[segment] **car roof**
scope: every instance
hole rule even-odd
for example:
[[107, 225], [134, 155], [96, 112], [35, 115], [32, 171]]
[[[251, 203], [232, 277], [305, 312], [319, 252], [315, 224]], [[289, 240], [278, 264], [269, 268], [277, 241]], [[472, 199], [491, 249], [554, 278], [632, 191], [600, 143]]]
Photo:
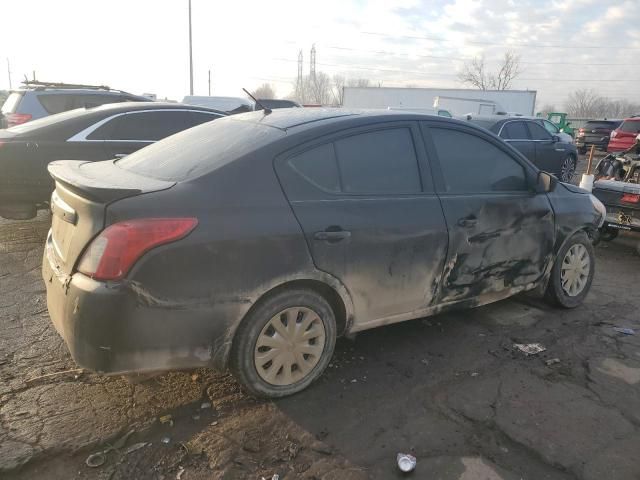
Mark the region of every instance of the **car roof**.
[[279, 129], [284, 131], [306, 127], [310, 127], [319, 122], [337, 122], [349, 119], [361, 119], [364, 124], [368, 120], [375, 119], [379, 121], [390, 120], [415, 120], [436, 119], [461, 124], [465, 123], [444, 117], [413, 112], [376, 109], [368, 110], [333, 108], [294, 108], [292, 109], [274, 109], [271, 113], [265, 114], [263, 110], [236, 115], [233, 119], [255, 123]]

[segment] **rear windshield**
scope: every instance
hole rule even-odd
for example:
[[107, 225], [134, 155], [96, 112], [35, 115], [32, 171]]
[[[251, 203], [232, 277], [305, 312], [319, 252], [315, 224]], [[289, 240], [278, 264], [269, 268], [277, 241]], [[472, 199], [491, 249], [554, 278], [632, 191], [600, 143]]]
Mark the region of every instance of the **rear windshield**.
[[168, 181], [183, 181], [195, 178], [221, 167], [236, 159], [260, 148], [285, 134], [282, 130], [250, 122], [236, 120], [228, 116], [184, 131], [140, 150], [116, 162], [119, 167], [137, 174]]
[[26, 133], [62, 121], [78, 117], [86, 113], [86, 109], [81, 108], [53, 115], [48, 116], [32, 121], [9, 128], [8, 130], [15, 133]]
[[615, 129], [620, 123], [621, 122], [616, 122], [598, 121], [600, 122], [592, 121], [588, 121], [583, 128], [588, 129]]
[[22, 93], [16, 92], [11, 92], [3, 104], [1, 111], [6, 114], [11, 113], [16, 113], [17, 106], [22, 97]]
[[620, 128], [621, 131], [629, 133], [640, 133], [640, 120], [634, 120], [636, 121], [629, 120], [625, 120], [622, 124]]

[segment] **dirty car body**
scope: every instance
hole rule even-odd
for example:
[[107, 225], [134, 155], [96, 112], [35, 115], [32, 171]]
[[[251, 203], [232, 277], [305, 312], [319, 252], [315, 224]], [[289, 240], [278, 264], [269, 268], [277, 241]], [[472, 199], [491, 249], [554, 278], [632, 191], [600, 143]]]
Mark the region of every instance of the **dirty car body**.
[[[116, 373], [208, 366], [226, 369], [239, 327], [271, 298], [293, 288], [316, 293], [331, 306], [339, 335], [458, 308], [478, 306], [546, 285], [559, 250], [574, 233], [596, 231], [604, 216], [587, 192], [558, 182], [540, 171], [519, 152], [488, 131], [463, 122], [418, 114], [386, 112], [357, 112], [316, 109], [282, 109], [267, 115], [260, 111], [226, 118], [181, 133], [115, 162], [55, 162], [48, 167], [57, 185], [52, 201], [53, 221], [46, 245], [43, 271], [51, 319], [79, 365], [99, 372]], [[106, 274], [110, 243], [117, 240], [116, 231], [128, 231], [129, 246], [142, 242], [137, 252], [119, 252], [116, 264], [129, 255], [132, 259]], [[169, 242], [146, 245], [134, 232], [156, 222], [165, 222]], [[539, 188], [540, 178], [547, 179], [547, 188]], [[181, 225], [174, 233], [172, 221]]]

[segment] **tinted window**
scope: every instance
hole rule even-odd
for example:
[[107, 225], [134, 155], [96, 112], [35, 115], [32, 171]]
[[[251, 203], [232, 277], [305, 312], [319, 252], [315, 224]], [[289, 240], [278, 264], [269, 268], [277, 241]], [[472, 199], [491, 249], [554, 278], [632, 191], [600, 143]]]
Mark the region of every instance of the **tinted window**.
[[406, 128], [397, 128], [354, 135], [338, 140], [334, 144], [335, 150], [342, 181], [342, 190], [347, 193], [365, 193], [382, 194], [415, 193], [421, 191], [421, 186], [417, 160], [412, 137], [410, 130]]
[[56, 114], [76, 108], [80, 108], [74, 102], [74, 95], [64, 94], [39, 94], [37, 97], [44, 109], [50, 114]]
[[456, 130], [436, 128], [430, 128], [431, 133], [439, 159], [444, 178], [446, 191], [452, 193], [476, 193], [502, 191], [517, 191], [526, 190], [526, 180], [524, 168], [514, 159], [496, 146], [484, 139], [472, 134]]
[[629, 121], [625, 120], [620, 127], [620, 130], [624, 132], [633, 133], [640, 133], [640, 121]]
[[599, 129], [603, 129], [610, 130], [615, 129], [620, 122], [615, 122], [593, 121], [587, 121], [583, 128], [587, 130]]
[[141, 175], [164, 180], [179, 181], [195, 178], [208, 173], [267, 145], [286, 134], [280, 130], [250, 122], [240, 121], [227, 117], [192, 128], [162, 141], [144, 148], [116, 162], [119, 167]]
[[294, 172], [316, 187], [333, 192], [338, 192], [340, 188], [339, 176], [333, 144], [329, 143], [306, 151], [289, 159], [288, 163]]
[[505, 123], [502, 130], [500, 135], [502, 138], [514, 140], [529, 140], [529, 135], [524, 122], [515, 121]]
[[192, 122], [189, 117], [189, 112], [183, 111], [155, 111], [151, 112], [134, 112], [118, 116], [106, 123], [86, 138], [94, 140], [156, 141], [167, 137], [192, 126]]
[[551, 134], [545, 129], [538, 124], [533, 122], [526, 122], [528, 127], [531, 134], [531, 138], [534, 140], [551, 140]]
[[221, 115], [210, 114], [204, 112], [191, 111], [189, 114], [189, 128], [195, 126], [214, 120], [221, 117]]
[[547, 120], [543, 120], [543, 122], [542, 122], [544, 127], [549, 133], [553, 135], [559, 133], [559, 128], [555, 125]]

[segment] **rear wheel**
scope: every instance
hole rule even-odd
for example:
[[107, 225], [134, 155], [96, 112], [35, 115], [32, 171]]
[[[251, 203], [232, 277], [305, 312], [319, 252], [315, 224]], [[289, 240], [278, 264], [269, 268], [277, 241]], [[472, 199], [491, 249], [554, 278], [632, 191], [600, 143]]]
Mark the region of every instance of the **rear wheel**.
[[334, 351], [336, 336], [336, 325], [334, 313], [327, 300], [313, 290], [303, 289], [295, 289], [278, 293], [262, 302], [244, 319], [235, 336], [230, 361], [231, 370], [243, 386], [251, 393], [257, 396], [275, 398], [286, 396], [301, 391], [319, 377], [327, 366]]
[[567, 183], [571, 181], [575, 173], [577, 161], [573, 154], [569, 154], [563, 161], [560, 171], [560, 180]]
[[556, 305], [566, 308], [574, 308], [581, 304], [588, 293], [593, 279], [595, 268], [595, 258], [592, 244], [585, 232], [579, 232], [569, 239], [559, 252], [552, 270], [550, 281], [545, 294], [546, 299]]

